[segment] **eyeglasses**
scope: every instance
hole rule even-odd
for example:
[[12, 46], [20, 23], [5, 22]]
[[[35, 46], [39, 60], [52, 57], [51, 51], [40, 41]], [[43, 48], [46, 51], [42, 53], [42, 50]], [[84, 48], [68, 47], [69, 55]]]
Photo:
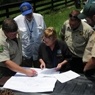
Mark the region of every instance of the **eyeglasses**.
[[78, 19], [78, 17], [76, 16], [71, 15], [73, 14], [69, 14], [70, 19], [71, 18]]

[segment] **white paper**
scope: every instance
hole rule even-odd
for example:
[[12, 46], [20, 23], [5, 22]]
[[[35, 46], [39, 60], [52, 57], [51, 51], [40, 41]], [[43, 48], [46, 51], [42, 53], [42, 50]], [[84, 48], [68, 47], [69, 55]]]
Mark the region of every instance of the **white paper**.
[[19, 91], [24, 92], [44, 92], [53, 91], [55, 85], [56, 79], [55, 78], [45, 77], [46, 78], [40, 77], [16, 77], [14, 76], [11, 78], [5, 83], [4, 88], [9, 88], [10, 89]]
[[[46, 77], [51, 76], [49, 77], [54, 77], [55, 74], [59, 74], [61, 72], [55, 70], [57, 69], [54, 68], [49, 69], [47, 68], [43, 69], [37, 68], [30, 68], [36, 70], [38, 74], [37, 77]], [[20, 75], [25, 76], [27, 75], [20, 73], [16, 73], [16, 76], [22, 76]]]
[[41, 71], [38, 75], [40, 77], [54, 77], [55, 74], [59, 74], [61, 72], [57, 71], [56, 70], [55, 68], [49, 69], [46, 68], [42, 70]]
[[62, 73], [54, 75], [56, 79], [60, 81], [62, 83], [63, 83], [76, 78], [80, 76], [80, 75], [70, 70], [69, 71]]
[[63, 83], [75, 78], [79, 76], [80, 76], [80, 75], [72, 71], [71, 70], [63, 73], [59, 74], [59, 72], [54, 69], [56, 68], [48, 69], [47, 68], [42, 70], [37, 68], [32, 68], [30, 69], [35, 69], [38, 73], [38, 75], [34, 77], [28, 77], [24, 74], [20, 73], [18, 73], [14, 76], [12, 77], [5, 83], [4, 88], [8, 88], [10, 89], [19, 91], [24, 92], [48, 92], [53, 91], [53, 90], [55, 86], [56, 81], [58, 80]]
[[24, 74], [18, 73], [14, 76], [12, 77], [5, 83], [4, 88], [7, 88], [20, 91], [23, 92], [44, 92], [53, 91], [55, 84], [57, 80], [57, 79], [51, 76], [55, 75], [57, 72], [57, 74], [60, 72], [55, 71], [53, 67], [53, 69], [43, 69], [43, 70], [35, 68], [31, 68], [34, 69], [38, 72], [38, 76], [32, 77], [28, 77]]

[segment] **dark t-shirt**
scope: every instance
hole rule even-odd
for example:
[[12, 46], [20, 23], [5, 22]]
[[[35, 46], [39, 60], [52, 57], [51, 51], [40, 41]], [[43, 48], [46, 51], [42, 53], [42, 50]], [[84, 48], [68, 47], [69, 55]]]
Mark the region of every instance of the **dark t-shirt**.
[[71, 59], [71, 55], [69, 50], [65, 42], [61, 41], [62, 40], [58, 40], [55, 42], [55, 46], [53, 50], [50, 49], [50, 47], [45, 45], [45, 43], [42, 43], [39, 48], [39, 59], [43, 59], [43, 60], [46, 64], [46, 68], [52, 68], [57, 66], [58, 64], [59, 63], [66, 59], [67, 61], [68, 59], [68, 63]]

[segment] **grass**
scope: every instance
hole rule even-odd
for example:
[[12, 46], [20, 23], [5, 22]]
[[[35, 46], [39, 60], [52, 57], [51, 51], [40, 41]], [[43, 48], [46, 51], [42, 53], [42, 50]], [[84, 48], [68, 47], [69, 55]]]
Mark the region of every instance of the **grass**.
[[67, 8], [61, 9], [60, 11], [52, 12], [49, 14], [45, 14], [43, 15], [44, 17], [45, 22], [47, 27], [51, 26], [54, 27], [58, 34], [65, 20], [68, 19], [68, 14], [74, 9], [76, 8], [74, 7], [69, 7]]
[[[42, 14], [43, 16], [47, 27], [51, 26], [54, 27], [58, 34], [65, 20], [68, 19], [68, 15], [73, 9], [77, 9], [73, 6], [72, 6], [70, 7], [69, 7], [55, 11], [52, 11], [48, 14]], [[18, 14], [14, 14], [11, 16], [10, 17], [12, 18], [20, 14], [19, 12]], [[0, 26], [1, 28], [1, 24]]]

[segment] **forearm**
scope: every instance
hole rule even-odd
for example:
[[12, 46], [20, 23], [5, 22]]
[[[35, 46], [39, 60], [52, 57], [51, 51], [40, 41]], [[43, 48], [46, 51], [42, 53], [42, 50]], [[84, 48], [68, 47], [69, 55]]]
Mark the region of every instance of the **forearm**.
[[8, 60], [4, 62], [8, 68], [15, 72], [18, 72], [26, 74], [27, 73], [25, 69], [21, 67], [17, 64], [14, 62], [10, 60]]
[[41, 59], [39, 59], [40, 64], [45, 64], [45, 62]]
[[59, 64], [63, 65], [67, 63], [69, 61], [65, 60], [63, 61]]
[[42, 59], [39, 59], [40, 63], [40, 67], [41, 69], [46, 68], [45, 63]]
[[84, 72], [85, 71], [95, 68], [95, 58], [91, 58], [86, 64], [84, 68]]
[[67, 60], [65, 60], [61, 62], [57, 65], [56, 70], [60, 70], [61, 69], [63, 65], [67, 63]]

